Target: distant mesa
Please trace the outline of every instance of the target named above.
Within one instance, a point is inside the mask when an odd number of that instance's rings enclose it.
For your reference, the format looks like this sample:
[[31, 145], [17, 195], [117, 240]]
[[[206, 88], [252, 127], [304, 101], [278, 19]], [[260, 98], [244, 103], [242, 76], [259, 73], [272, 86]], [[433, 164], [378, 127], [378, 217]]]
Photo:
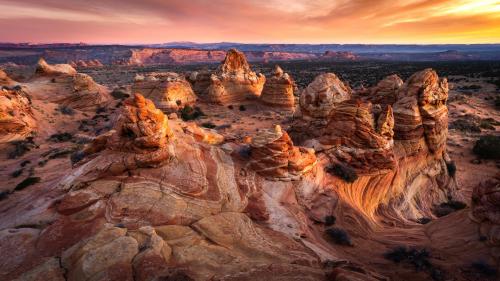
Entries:
[[325, 53], [318, 59], [325, 60], [331, 60], [346, 61], [350, 61], [359, 59], [359, 57], [353, 53], [352, 52], [334, 51], [325, 51]]
[[228, 51], [224, 60], [215, 73], [211, 74], [211, 81], [207, 91], [207, 97], [210, 102], [221, 104], [231, 104], [244, 102], [244, 101], [258, 98], [261, 94], [266, 79], [263, 74], [257, 74], [252, 71], [243, 53], [233, 49]]
[[295, 107], [295, 98], [294, 93], [295, 83], [288, 73], [286, 73], [277, 65], [276, 65], [273, 72], [271, 77], [267, 78], [260, 98], [263, 103], [268, 105], [291, 109], [292, 111]]
[[141, 94], [154, 102], [157, 108], [169, 112], [177, 111], [187, 105], [194, 105], [197, 99], [197, 98], [191, 87], [190, 83], [186, 80], [184, 76], [172, 72], [160, 73], [155, 72], [144, 75], [136, 75], [132, 88], [132, 92]]

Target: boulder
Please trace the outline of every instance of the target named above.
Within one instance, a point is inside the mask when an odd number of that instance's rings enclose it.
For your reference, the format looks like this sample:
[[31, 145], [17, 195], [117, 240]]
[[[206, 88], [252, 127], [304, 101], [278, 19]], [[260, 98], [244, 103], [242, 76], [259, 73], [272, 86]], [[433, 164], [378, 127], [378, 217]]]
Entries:
[[302, 113], [304, 117], [323, 118], [328, 117], [336, 105], [340, 102], [351, 99], [351, 89], [347, 86], [333, 73], [326, 73], [318, 76], [304, 89], [300, 96], [300, 105]]
[[261, 100], [264, 104], [291, 109], [294, 109], [295, 105], [294, 88], [295, 84], [292, 78], [286, 73], [276, 64], [272, 77], [267, 79], [261, 96]]
[[176, 111], [187, 105], [192, 105], [195, 103], [197, 98], [193, 91], [189, 82], [181, 75], [171, 72], [167, 72], [165, 73], [151, 73], [145, 76], [136, 76], [132, 89], [132, 93], [139, 93], [154, 102], [157, 108], [169, 112]]

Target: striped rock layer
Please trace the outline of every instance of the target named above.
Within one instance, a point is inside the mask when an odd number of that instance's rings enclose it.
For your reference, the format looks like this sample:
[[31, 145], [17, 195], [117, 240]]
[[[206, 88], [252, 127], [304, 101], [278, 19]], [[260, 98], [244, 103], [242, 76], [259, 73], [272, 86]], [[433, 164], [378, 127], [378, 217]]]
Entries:
[[31, 101], [28, 95], [21, 89], [12, 89], [2, 88], [0, 91], [0, 143], [23, 139], [23, 138], [31, 133], [36, 126], [36, 121], [33, 114], [31, 106]]
[[295, 85], [293, 79], [278, 66], [276, 64], [272, 77], [266, 79], [260, 100], [264, 103], [273, 106], [281, 107], [291, 109], [295, 107], [294, 87]]

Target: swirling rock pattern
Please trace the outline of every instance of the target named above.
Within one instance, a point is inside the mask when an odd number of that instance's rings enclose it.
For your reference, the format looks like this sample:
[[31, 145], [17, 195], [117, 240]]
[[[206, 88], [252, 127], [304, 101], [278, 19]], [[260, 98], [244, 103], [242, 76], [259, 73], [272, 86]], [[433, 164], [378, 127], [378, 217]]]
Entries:
[[250, 166], [258, 173], [269, 178], [284, 180], [295, 180], [312, 169], [316, 163], [316, 158], [313, 150], [300, 147], [295, 147], [288, 134], [278, 125], [273, 129], [260, 131], [258, 135], [252, 138], [251, 147], [251, 159]]

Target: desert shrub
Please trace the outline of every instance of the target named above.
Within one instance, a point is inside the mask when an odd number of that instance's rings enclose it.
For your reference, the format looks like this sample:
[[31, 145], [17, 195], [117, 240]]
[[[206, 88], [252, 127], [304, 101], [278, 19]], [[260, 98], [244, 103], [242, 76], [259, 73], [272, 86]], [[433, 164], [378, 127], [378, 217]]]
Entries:
[[66, 115], [74, 115], [75, 113], [74, 109], [71, 108], [71, 107], [63, 105], [59, 105], [59, 106], [57, 110], [63, 114]]
[[71, 161], [71, 162], [73, 165], [79, 162], [85, 158], [85, 153], [82, 151], [77, 151], [73, 153], [72, 153], [70, 157]]
[[185, 121], [194, 120], [202, 116], [204, 116], [204, 114], [199, 107], [196, 107], [194, 108], [188, 105], [187, 105], [183, 107], [180, 112], [181, 118]]
[[24, 169], [18, 169], [11, 173], [11, 177], [16, 178], [20, 176], [22, 174], [23, 170]]
[[14, 190], [18, 191], [23, 189], [31, 185], [33, 185], [39, 182], [40, 182], [41, 178], [37, 177], [29, 177], [25, 179], [17, 185], [16, 186]]
[[111, 95], [113, 98], [118, 100], [119, 99], [121, 100], [130, 97], [130, 95], [124, 91], [125, 90], [119, 88], [115, 88], [111, 93]]
[[471, 267], [471, 269], [479, 275], [483, 277], [496, 277], [498, 274], [497, 269], [489, 264], [483, 261], [476, 261], [478, 262], [473, 262], [470, 267]]
[[476, 133], [480, 133], [481, 129], [478, 123], [475, 119], [470, 118], [467, 118], [463, 119], [458, 119], [454, 121], [450, 124], [450, 129], [454, 129], [459, 130], [465, 132]]
[[355, 181], [358, 177], [356, 172], [354, 168], [353, 168], [347, 164], [339, 163], [335, 164], [333, 164], [326, 167], [325, 169], [328, 173], [336, 176], [339, 177], [345, 181], [349, 183], [351, 183]]
[[11, 151], [10, 151], [8, 156], [10, 159], [14, 159], [22, 156], [27, 152], [36, 147], [35, 143], [34, 142], [33, 137], [29, 137], [24, 140], [11, 142], [11, 143], [14, 147], [15, 148]]
[[27, 160], [26, 160], [20, 163], [21, 168], [22, 167], [24, 167], [28, 164], [32, 162], [31, 161]]
[[495, 126], [496, 126], [500, 125], [500, 123], [495, 120], [492, 118], [484, 118], [486, 119], [481, 119], [479, 126], [481, 129], [494, 130], [495, 130]]
[[205, 122], [200, 125], [203, 127], [212, 129], [216, 127], [216, 125], [214, 123], [210, 122]]
[[177, 106], [181, 106], [182, 105], [182, 101], [180, 100], [176, 100], [176, 104]]
[[336, 221], [336, 217], [331, 215], [327, 216], [326, 215], [324, 219], [325, 223], [323, 223], [327, 226], [329, 226], [334, 225]]
[[96, 108], [96, 114], [100, 114], [105, 112], [107, 111], [106, 107], [100, 106]]
[[7, 199], [7, 198], [9, 194], [9, 192], [7, 191], [1, 191], [0, 194], [0, 201], [6, 199]]
[[247, 159], [251, 157], [252, 151], [251, 147], [247, 145], [245, 145], [240, 148], [238, 152], [241, 157]]
[[473, 152], [481, 158], [488, 159], [500, 159], [500, 136], [488, 135], [480, 137], [476, 142], [473, 148]]
[[430, 222], [431, 222], [431, 218], [425, 217], [421, 217], [423, 218], [419, 218], [417, 221], [417, 223], [422, 224], [426, 224]]
[[228, 109], [233, 110], [234, 109], [233, 105], [228, 105], [228, 107], [227, 105]]
[[344, 230], [336, 227], [332, 227], [325, 230], [325, 232], [330, 239], [335, 243], [340, 245], [353, 246], [353, 244], [348, 233]]
[[239, 108], [240, 111], [246, 111], [246, 107], [244, 105], [240, 105]]
[[452, 162], [447, 162], [446, 165], [448, 173], [451, 177], [454, 177], [456, 173], [457, 167], [456, 169], [456, 165], [454, 161], [450, 161]]
[[73, 137], [72, 134], [65, 132], [63, 133], [57, 133], [50, 136], [48, 140], [52, 142], [66, 142], [72, 140]]
[[434, 214], [438, 217], [446, 216], [447, 215], [451, 213], [465, 208], [467, 205], [463, 202], [455, 200], [450, 200], [446, 202], [444, 202], [434, 208]]
[[425, 249], [417, 249], [412, 247], [408, 248], [403, 246], [399, 246], [390, 250], [384, 254], [384, 258], [389, 260], [395, 263], [407, 263], [415, 267], [415, 271], [429, 270], [433, 267], [429, 260], [431, 254]]

